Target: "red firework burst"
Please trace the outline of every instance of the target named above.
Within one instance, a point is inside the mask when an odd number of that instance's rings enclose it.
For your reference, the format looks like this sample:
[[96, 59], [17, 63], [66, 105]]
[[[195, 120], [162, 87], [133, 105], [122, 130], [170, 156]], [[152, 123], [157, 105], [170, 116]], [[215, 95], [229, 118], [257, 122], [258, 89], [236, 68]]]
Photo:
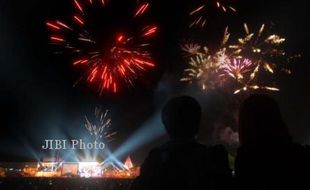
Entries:
[[[157, 34], [158, 29], [157, 25], [145, 24], [144, 19], [140, 19], [148, 12], [151, 3], [145, 2], [138, 3], [131, 14], [133, 24], [127, 23], [125, 27], [118, 27], [123, 28], [128, 27], [123, 31], [114, 31], [118, 29], [113, 29], [110, 36], [106, 38], [107, 43], [102, 44], [101, 34], [98, 40], [98, 35], [93, 35], [94, 32], [90, 26], [94, 25], [94, 19], [88, 15], [96, 11], [107, 11], [111, 3], [107, 0], [91, 0], [87, 1], [77, 0], [73, 0], [73, 4], [75, 8], [74, 14], [72, 16], [71, 21], [67, 22], [58, 20], [52, 21], [47, 21], [46, 25], [50, 32], [49, 39], [52, 45], [56, 45], [73, 54], [73, 65], [87, 70], [83, 77], [90, 83], [99, 84], [99, 91], [101, 95], [105, 91], [116, 93], [123, 86], [134, 86], [134, 82], [142, 73], [156, 66], [149, 51], [150, 40]], [[95, 23], [95, 25], [104, 25], [100, 19], [100, 23]], [[132, 33], [127, 31], [131, 29], [130, 27], [134, 28]], [[112, 12], [117, 12], [114, 8]]]

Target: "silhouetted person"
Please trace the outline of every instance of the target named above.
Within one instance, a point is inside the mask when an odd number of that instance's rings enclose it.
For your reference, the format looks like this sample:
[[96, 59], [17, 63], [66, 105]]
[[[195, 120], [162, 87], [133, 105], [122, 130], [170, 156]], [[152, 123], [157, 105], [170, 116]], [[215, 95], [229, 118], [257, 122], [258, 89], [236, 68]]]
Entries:
[[201, 116], [201, 108], [198, 102], [190, 97], [184, 96], [172, 99], [165, 105], [162, 111], [162, 121], [169, 136], [170, 140], [165, 144], [152, 150], [142, 165], [141, 170], [141, 175], [136, 180], [133, 185], [133, 189], [139, 190], [186, 189], [191, 190], [206, 189], [224, 189], [231, 177], [231, 172], [228, 165], [227, 153], [224, 147], [220, 146], [211, 147], [207, 147], [196, 142], [195, 137], [197, 135], [199, 128]]
[[289, 188], [294, 189], [300, 189], [305, 180], [310, 180], [310, 170], [309, 166], [310, 162], [309, 147], [303, 146], [293, 143], [292, 138], [286, 126], [283, 121], [278, 104], [270, 97], [266, 95], [253, 95], [244, 101], [239, 113], [239, 134], [241, 146], [238, 151], [235, 165], [238, 184], [240, 185], [240, 189], [285, 189]]

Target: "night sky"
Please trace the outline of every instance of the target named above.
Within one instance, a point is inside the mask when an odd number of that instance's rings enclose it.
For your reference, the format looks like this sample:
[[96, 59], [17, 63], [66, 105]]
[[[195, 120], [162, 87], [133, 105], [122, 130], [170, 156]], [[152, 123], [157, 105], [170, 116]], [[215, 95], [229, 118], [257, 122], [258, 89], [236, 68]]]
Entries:
[[[109, 144], [110, 150], [116, 150], [141, 128], [153, 127], [163, 129], [161, 123], [156, 119], [163, 104], [171, 97], [186, 94], [196, 97], [202, 105], [204, 110], [201, 131], [198, 138], [201, 142], [209, 143], [212, 135], [212, 124], [214, 120], [227, 119], [226, 115], [229, 109], [226, 103], [229, 98], [217, 91], [206, 93], [200, 91], [197, 87], [179, 82], [186, 62], [181, 52], [180, 45], [187, 40], [198, 41], [211, 47], [219, 41], [228, 25], [233, 36], [240, 36], [243, 32], [242, 25], [245, 21], [251, 26], [259, 27], [263, 23], [274, 24], [274, 31], [287, 38], [287, 48], [289, 52], [302, 54], [302, 58], [298, 59], [291, 67], [293, 71], [293, 75], [277, 77], [276, 82], [282, 91], [272, 94], [280, 104], [286, 122], [296, 142], [310, 143], [310, 121], [309, 117], [310, 109], [310, 68], [308, 50], [309, 38], [308, 13], [310, 6], [302, 0], [264, 1], [234, 0], [238, 13], [234, 15], [218, 15], [211, 11], [207, 28], [203, 30], [190, 30], [187, 26], [189, 22], [188, 12], [194, 5], [195, 0], [155, 0], [151, 11], [152, 21], [158, 23], [160, 30], [159, 35], [152, 47], [152, 53], [157, 64], [156, 69], [152, 70], [137, 81], [135, 88], [124, 89], [116, 95], [106, 94], [100, 96], [95, 87], [82, 82], [74, 88], [73, 85], [79, 77], [81, 73], [70, 64], [70, 57], [63, 55], [54, 55], [48, 43], [48, 34], [45, 24], [46, 20], [71, 16], [72, 8], [70, 0], [29, 0], [25, 1], [9, 0], [0, 0], [0, 101], [1, 117], [0, 124], [0, 161], [13, 161], [34, 160], [38, 157], [43, 157], [49, 153], [41, 150], [41, 145], [44, 139], [73, 138], [83, 137], [87, 132], [83, 126], [84, 122], [84, 115], [91, 115], [97, 105], [110, 110], [113, 126], [118, 132], [116, 140]], [[130, 153], [135, 162], [141, 162], [151, 148], [164, 142], [167, 138], [163, 135], [136, 148]], [[119, 17], [111, 18], [103, 27], [110, 28], [115, 26], [115, 21], [124, 16], [127, 11], [119, 11]], [[121, 10], [127, 7], [122, 0], [115, 0], [119, 5]], [[227, 121], [231, 126], [235, 128], [233, 122]]]

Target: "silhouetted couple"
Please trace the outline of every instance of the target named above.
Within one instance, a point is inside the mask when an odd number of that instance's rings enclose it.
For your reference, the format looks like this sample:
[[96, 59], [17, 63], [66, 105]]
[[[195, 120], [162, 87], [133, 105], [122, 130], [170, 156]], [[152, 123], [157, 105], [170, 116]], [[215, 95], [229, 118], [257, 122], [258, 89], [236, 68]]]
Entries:
[[293, 142], [292, 138], [283, 120], [278, 104], [271, 97], [264, 95], [254, 95], [245, 100], [239, 112], [239, 138], [241, 145], [238, 151], [235, 164], [236, 178], [239, 189], [310, 189], [310, 151], [309, 146], [302, 146]]
[[282, 119], [278, 105], [273, 99], [265, 95], [253, 95], [244, 102], [239, 113], [239, 133], [241, 146], [238, 151], [235, 165], [236, 175], [234, 179], [229, 165], [227, 152], [224, 147], [220, 145], [207, 147], [196, 142], [195, 137], [198, 133], [201, 116], [201, 108], [199, 104], [195, 99], [185, 96], [172, 99], [165, 105], [162, 111], [162, 121], [170, 138], [170, 141], [158, 148], [152, 150], [142, 165], [140, 175], [135, 181], [133, 185], [133, 189], [138, 190], [186, 189], [190, 190], [207, 189], [276, 189], [288, 187], [299, 187], [305, 179], [310, 181], [310, 170], [309, 166], [310, 158], [309, 148], [293, 143], [290, 135]]

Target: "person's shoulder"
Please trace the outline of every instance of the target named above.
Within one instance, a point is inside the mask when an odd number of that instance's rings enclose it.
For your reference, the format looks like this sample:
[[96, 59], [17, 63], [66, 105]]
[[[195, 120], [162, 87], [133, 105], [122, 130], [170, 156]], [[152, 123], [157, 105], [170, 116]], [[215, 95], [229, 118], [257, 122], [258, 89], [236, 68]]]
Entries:
[[310, 145], [303, 145], [304, 150], [306, 151], [310, 151]]
[[207, 148], [209, 152], [215, 154], [221, 154], [219, 155], [224, 154], [226, 155], [227, 153], [227, 151], [224, 145], [218, 144], [216, 145], [208, 146]]
[[159, 164], [158, 163], [160, 158], [160, 149], [158, 148], [153, 148], [148, 154], [144, 161], [143, 162], [142, 167], [141, 165], [141, 170], [144, 171], [150, 170], [155, 167], [155, 166]]
[[192, 145], [193, 146], [198, 149], [204, 150], [208, 151], [206, 150], [209, 150], [209, 146], [207, 146], [203, 144], [201, 144], [197, 142], [193, 142]]
[[306, 145], [294, 144], [294, 149], [296, 153], [297, 150], [297, 153], [301, 153], [303, 156], [307, 156], [308, 159], [310, 156], [310, 145]]
[[159, 160], [157, 159], [162, 159], [163, 155], [164, 155], [171, 151], [169, 147], [168, 148], [167, 144], [163, 144], [163, 145], [156, 147], [150, 150], [147, 157], [149, 159], [154, 159]]
[[[304, 150], [305, 151], [310, 151], [310, 145], [298, 145], [300, 149]], [[297, 146], [297, 145], [296, 144], [296, 146]]]
[[200, 144], [197, 144], [196, 146], [199, 151], [203, 153], [208, 159], [215, 160], [223, 158], [226, 158], [228, 155], [228, 153], [225, 147], [225, 146], [219, 144], [217, 145], [208, 145], [208, 146]]
[[304, 145], [296, 143], [292, 143], [290, 147], [291, 151], [292, 149], [293, 151], [299, 153], [297, 152], [302, 153], [310, 153], [310, 145]]

